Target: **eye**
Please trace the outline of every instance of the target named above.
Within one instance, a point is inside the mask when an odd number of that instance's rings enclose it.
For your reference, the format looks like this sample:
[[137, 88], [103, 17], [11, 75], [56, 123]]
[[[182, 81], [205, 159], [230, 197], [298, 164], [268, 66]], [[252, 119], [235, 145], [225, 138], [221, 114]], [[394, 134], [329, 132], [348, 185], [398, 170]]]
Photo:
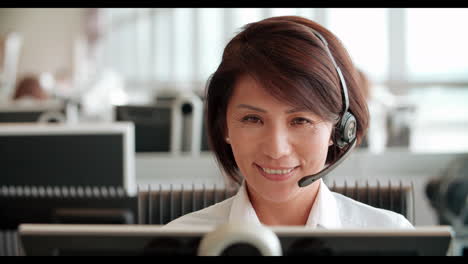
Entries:
[[291, 123], [293, 126], [302, 125], [311, 125], [314, 123], [310, 120], [305, 118], [299, 117], [295, 118], [294, 118]]
[[260, 123], [262, 122], [260, 118], [256, 116], [252, 115], [248, 115], [244, 117], [243, 117], [241, 121], [245, 123], [250, 123], [255, 124]]

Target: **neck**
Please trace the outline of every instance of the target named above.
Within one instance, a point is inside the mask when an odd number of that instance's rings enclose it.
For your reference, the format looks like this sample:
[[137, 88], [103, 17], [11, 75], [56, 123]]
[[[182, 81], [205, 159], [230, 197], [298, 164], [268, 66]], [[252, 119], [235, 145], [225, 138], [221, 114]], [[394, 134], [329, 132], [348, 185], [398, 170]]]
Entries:
[[262, 196], [253, 194], [247, 187], [248, 195], [254, 209], [261, 223], [270, 226], [288, 226], [286, 225], [304, 226], [307, 222], [309, 215], [314, 203], [320, 187], [320, 181], [317, 181], [309, 186], [300, 189], [300, 193], [294, 197], [285, 201], [279, 202], [264, 199]]

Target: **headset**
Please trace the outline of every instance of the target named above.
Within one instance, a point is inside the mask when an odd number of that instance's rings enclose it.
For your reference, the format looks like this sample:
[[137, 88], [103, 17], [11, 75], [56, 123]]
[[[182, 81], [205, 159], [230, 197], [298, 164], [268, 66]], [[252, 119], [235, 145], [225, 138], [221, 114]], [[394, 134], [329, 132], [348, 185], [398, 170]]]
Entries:
[[324, 48], [331, 60], [338, 74], [341, 86], [343, 105], [342, 115], [335, 129], [338, 130], [334, 134], [334, 143], [341, 149], [349, 145], [349, 146], [339, 159], [321, 171], [315, 174], [306, 176], [300, 179], [298, 182], [299, 187], [303, 187], [307, 186], [326, 175], [336, 167], [349, 155], [351, 150], [356, 146], [356, 140], [357, 122], [355, 117], [352, 113], [348, 111], [349, 105], [347, 86], [343, 76], [341, 70], [336, 63], [328, 47], [328, 44], [326, 40], [320, 33], [315, 30], [310, 28], [314, 35], [318, 37], [323, 44]]

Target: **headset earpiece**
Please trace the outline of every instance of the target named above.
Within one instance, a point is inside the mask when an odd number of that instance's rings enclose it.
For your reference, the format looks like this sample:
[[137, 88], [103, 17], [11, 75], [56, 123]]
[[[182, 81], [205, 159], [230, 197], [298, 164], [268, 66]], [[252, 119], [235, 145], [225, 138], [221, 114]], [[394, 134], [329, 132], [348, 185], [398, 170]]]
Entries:
[[353, 114], [349, 112], [345, 112], [345, 113], [341, 119], [339, 124], [337, 128], [338, 132], [336, 135], [337, 135], [335, 139], [336, 145], [340, 148], [342, 148], [346, 146], [350, 143], [356, 138], [357, 124], [356, 119]]

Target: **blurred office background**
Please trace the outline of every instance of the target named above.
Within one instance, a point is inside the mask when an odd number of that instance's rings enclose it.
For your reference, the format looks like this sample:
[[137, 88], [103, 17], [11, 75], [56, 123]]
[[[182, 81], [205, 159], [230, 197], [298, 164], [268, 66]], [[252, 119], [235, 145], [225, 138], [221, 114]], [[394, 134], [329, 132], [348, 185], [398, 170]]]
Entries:
[[[417, 208], [430, 208], [424, 194], [424, 185], [429, 177], [440, 175], [440, 171], [457, 155], [468, 152], [468, 37], [463, 31], [464, 25], [468, 25], [468, 9], [436, 8], [426, 9], [412, 8], [179, 8], [4, 8], [0, 10], [0, 36], [2, 37], [0, 102], [9, 103], [19, 82], [26, 76], [36, 76], [49, 97], [79, 104], [77, 122], [108, 122], [114, 120], [113, 112], [116, 106], [152, 104], [159, 96], [179, 92], [192, 92], [202, 97], [206, 81], [219, 65], [224, 46], [240, 29], [242, 25], [272, 16], [297, 15], [312, 19], [326, 27], [338, 36], [348, 50], [357, 67], [368, 77], [371, 85], [369, 103], [372, 119], [366, 146], [357, 151], [370, 157], [368, 163], [348, 164], [350, 170], [343, 169], [349, 183], [353, 178], [374, 181], [379, 179], [383, 182], [405, 180], [407, 175], [414, 185], [417, 200], [423, 200], [425, 204]], [[158, 165], [165, 166], [164, 176], [169, 177], [181, 168], [175, 157], [159, 156], [159, 162], [137, 153], [137, 182], [149, 183], [158, 182]], [[434, 216], [427, 212], [418, 212], [417, 224], [435, 223]], [[193, 169], [192, 175], [174, 176], [174, 182], [193, 181], [193, 177], [206, 180]], [[206, 177], [206, 166], [193, 164]], [[376, 170], [386, 171], [385, 175], [372, 175]], [[214, 168], [215, 164], [210, 159], [208, 168]], [[418, 178], [413, 176], [423, 174], [428, 177]], [[336, 176], [337, 181], [344, 179]]]
[[[460, 31], [460, 27], [468, 23], [468, 9], [436, 8], [366, 8], [362, 9], [320, 8], [102, 8], [98, 9], [62, 8], [0, 8], [0, 33], [3, 38], [9, 34], [18, 34], [18, 49], [11, 48], [10, 54], [3, 54], [3, 60], [9, 59], [8, 68], [2, 70], [1, 99], [6, 100], [12, 96], [16, 83], [27, 74], [34, 74], [41, 77], [42, 84], [48, 93], [83, 100], [83, 115], [88, 115], [88, 119], [109, 120], [110, 105], [130, 103], [147, 103], [162, 91], [189, 90], [202, 94], [207, 79], [219, 63], [224, 46], [244, 24], [277, 15], [300, 15], [314, 20], [328, 28], [340, 38], [349, 51], [355, 63], [372, 81], [373, 95], [387, 105], [405, 100], [415, 106], [413, 110], [400, 114], [395, 122], [404, 125], [405, 118], [411, 118], [411, 147], [416, 151], [463, 151], [468, 149], [468, 142], [464, 136], [468, 130], [468, 107], [466, 103], [468, 90], [468, 38]], [[377, 142], [372, 145], [376, 151], [382, 150], [384, 131], [374, 133]], [[378, 120], [379, 108], [375, 108], [373, 113]]]

